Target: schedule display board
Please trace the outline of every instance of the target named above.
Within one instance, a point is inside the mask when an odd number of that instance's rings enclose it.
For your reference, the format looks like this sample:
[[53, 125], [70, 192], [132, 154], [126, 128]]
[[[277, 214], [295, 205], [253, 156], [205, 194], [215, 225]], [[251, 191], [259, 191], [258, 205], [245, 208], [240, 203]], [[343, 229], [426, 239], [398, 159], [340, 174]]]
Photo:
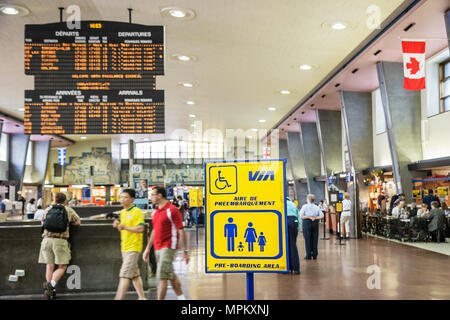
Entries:
[[156, 90], [156, 76], [164, 74], [164, 27], [105, 21], [80, 21], [80, 29], [68, 29], [66, 22], [37, 25], [25, 25], [25, 74], [35, 76], [35, 89], [25, 91], [25, 134], [115, 134], [164, 133], [164, 91]]
[[205, 162], [206, 217], [205, 230], [205, 273], [240, 272], [252, 273], [259, 272], [289, 272], [287, 236], [286, 196], [285, 192], [286, 180], [285, 170], [286, 164], [286, 159], [265, 160], [225, 161], [217, 161]]

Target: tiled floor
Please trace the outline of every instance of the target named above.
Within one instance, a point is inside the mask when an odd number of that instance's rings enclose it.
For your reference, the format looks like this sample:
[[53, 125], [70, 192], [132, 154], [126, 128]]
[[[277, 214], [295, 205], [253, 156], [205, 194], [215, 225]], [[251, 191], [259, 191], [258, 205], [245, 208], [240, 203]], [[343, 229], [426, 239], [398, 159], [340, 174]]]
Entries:
[[[281, 274], [255, 274], [255, 299], [273, 299], [277, 300], [300, 299], [450, 299], [450, 256], [378, 238], [365, 236], [358, 240], [348, 240], [344, 246], [336, 246], [334, 237], [330, 235], [331, 240], [319, 240], [319, 255], [317, 260], [304, 261], [304, 241], [301, 233], [298, 239], [298, 246], [301, 259], [301, 275]], [[217, 300], [246, 299], [246, 274], [205, 274], [204, 269], [205, 262], [204, 249], [204, 230], [199, 228], [198, 247], [196, 243], [196, 230], [186, 230], [191, 254], [191, 262], [187, 266], [181, 259], [180, 251], [174, 264], [175, 271], [180, 277], [185, 296], [189, 299], [212, 299]], [[60, 295], [58, 299], [113, 299], [114, 293]], [[380, 273], [380, 289], [369, 289], [367, 285], [368, 279], [374, 277], [371, 268], [379, 269]], [[156, 298], [156, 290], [153, 288], [148, 291], [148, 297], [152, 300]], [[176, 299], [173, 289], [167, 291], [167, 299]], [[130, 292], [126, 299], [136, 299], [135, 293]], [[42, 297], [18, 297], [22, 299], [42, 299]]]

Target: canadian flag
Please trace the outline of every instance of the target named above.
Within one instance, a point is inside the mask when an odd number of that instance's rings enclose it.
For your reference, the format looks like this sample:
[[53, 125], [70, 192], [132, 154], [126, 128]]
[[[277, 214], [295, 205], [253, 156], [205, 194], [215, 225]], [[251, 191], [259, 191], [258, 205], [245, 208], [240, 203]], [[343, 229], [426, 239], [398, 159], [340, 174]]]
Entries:
[[402, 41], [403, 54], [404, 68], [404, 88], [408, 90], [420, 90], [425, 89], [425, 45], [426, 45], [425, 41]]

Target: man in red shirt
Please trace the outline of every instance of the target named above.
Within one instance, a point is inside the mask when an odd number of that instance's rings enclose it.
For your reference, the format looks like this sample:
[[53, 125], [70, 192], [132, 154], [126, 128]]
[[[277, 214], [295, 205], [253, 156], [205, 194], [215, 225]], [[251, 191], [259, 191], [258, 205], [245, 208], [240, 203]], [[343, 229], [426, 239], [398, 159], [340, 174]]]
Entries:
[[152, 203], [158, 206], [152, 217], [152, 222], [153, 228], [146, 248], [143, 254], [143, 258], [145, 262], [149, 261], [150, 248], [154, 245], [154, 247], [157, 263], [157, 278], [159, 278], [158, 293], [158, 300], [164, 300], [167, 289], [167, 280], [170, 280], [173, 288], [179, 300], [185, 300], [179, 279], [173, 271], [173, 262], [178, 243], [181, 242], [184, 250], [183, 259], [189, 264], [189, 256], [186, 243], [186, 239], [183, 227], [183, 218], [181, 212], [172, 204], [166, 198], [166, 190], [162, 187], [156, 187], [152, 189], [151, 197]]

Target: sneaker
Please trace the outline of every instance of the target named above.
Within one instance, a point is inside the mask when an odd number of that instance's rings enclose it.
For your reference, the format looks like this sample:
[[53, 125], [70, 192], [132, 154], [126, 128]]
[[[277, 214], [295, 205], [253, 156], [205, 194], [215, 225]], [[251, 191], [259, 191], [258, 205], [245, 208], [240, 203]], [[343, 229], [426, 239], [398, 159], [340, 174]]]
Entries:
[[54, 288], [51, 284], [50, 282], [45, 282], [44, 285], [44, 295], [47, 300], [51, 300], [55, 298], [56, 294]]

